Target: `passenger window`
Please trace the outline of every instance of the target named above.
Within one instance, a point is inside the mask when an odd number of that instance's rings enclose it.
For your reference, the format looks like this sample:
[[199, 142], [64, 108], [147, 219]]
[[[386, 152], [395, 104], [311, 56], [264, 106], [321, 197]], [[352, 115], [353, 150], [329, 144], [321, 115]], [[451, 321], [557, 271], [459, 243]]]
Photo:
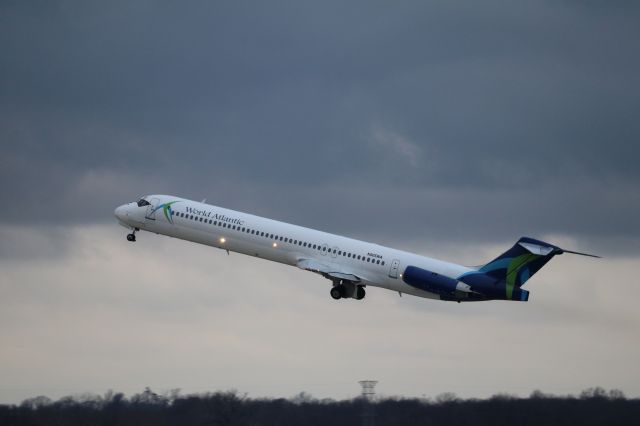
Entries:
[[382, 260], [381, 265], [383, 265], [384, 267], [385, 263], [384, 260], [383, 262]]

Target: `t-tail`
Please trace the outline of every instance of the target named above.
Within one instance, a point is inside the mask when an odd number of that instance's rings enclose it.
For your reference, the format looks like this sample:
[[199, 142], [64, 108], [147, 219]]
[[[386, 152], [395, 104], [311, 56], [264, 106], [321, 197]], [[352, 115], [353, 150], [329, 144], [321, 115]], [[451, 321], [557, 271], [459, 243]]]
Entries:
[[554, 245], [528, 237], [522, 237], [514, 246], [495, 259], [474, 271], [463, 274], [458, 280], [468, 284], [473, 292], [487, 299], [497, 299], [527, 301], [529, 296], [529, 292], [521, 288], [528, 280], [556, 255], [569, 253], [593, 257], [598, 256], [562, 249]]

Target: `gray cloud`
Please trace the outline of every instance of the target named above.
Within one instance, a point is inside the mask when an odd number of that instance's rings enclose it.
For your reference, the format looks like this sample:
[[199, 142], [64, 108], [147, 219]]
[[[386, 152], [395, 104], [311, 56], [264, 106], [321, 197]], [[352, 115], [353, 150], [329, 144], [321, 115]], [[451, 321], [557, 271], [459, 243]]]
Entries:
[[[395, 235], [478, 240], [510, 240], [523, 233], [564, 233], [602, 250], [637, 250], [640, 211], [638, 166], [639, 109], [638, 7], [631, 3], [603, 6], [575, 3], [452, 5], [448, 2], [388, 4], [308, 5], [213, 4], [197, 2], [178, 7], [169, 3], [127, 2], [105, 5], [59, 2], [40, 4], [4, 3], [0, 44], [7, 59], [0, 72], [2, 157], [0, 192], [9, 201], [0, 212], [3, 221], [18, 224], [94, 222], [110, 221], [113, 206], [146, 193], [175, 193], [341, 232], [349, 230], [360, 236], [387, 240]], [[365, 230], [380, 225], [380, 216], [395, 224], [379, 236]], [[299, 204], [298, 214], [288, 207]]]

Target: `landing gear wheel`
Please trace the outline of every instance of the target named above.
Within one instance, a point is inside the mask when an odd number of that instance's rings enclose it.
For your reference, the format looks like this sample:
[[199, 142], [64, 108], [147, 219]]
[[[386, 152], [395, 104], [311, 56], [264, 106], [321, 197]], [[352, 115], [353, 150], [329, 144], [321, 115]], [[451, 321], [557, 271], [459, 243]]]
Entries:
[[343, 294], [343, 288], [342, 290], [341, 286], [335, 286], [330, 290], [330, 294], [333, 299], [338, 300], [342, 298]]
[[363, 286], [357, 286], [356, 291], [355, 297], [357, 300], [361, 300], [365, 298], [366, 292]]
[[127, 241], [134, 242], [136, 241], [135, 233], [129, 233], [131, 234], [127, 234]]

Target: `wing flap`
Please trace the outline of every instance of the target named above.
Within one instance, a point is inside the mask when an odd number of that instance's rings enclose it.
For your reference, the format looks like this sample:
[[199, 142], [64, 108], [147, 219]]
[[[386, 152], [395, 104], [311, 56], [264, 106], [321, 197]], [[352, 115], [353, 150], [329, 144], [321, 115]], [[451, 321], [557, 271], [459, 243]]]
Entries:
[[347, 272], [337, 271], [322, 263], [312, 259], [301, 259], [297, 262], [297, 266], [301, 269], [318, 273], [326, 277], [333, 278], [350, 281], [356, 283], [362, 281], [359, 277], [353, 274]]

